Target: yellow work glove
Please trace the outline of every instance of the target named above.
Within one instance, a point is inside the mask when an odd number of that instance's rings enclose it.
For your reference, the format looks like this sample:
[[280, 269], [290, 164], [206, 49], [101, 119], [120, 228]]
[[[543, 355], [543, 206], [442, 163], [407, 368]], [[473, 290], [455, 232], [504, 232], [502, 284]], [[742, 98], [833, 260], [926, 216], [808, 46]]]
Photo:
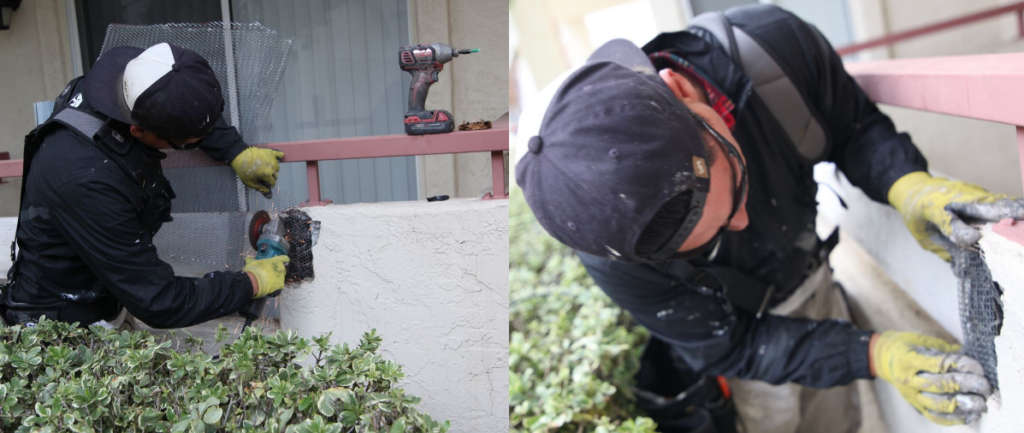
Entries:
[[957, 353], [959, 346], [934, 337], [908, 332], [887, 331], [878, 335], [872, 343], [871, 362], [877, 376], [893, 384], [904, 398], [926, 418], [938, 424], [949, 425], [970, 423], [979, 418], [986, 409], [986, 400], [993, 390], [984, 375], [982, 366], [973, 358]]
[[976, 185], [940, 178], [934, 178], [924, 171], [906, 174], [894, 183], [888, 193], [888, 200], [901, 214], [910, 231], [922, 247], [937, 254], [946, 261], [950, 261], [950, 253], [940, 245], [944, 240], [940, 238], [937, 243], [933, 236], [940, 235], [962, 247], [973, 245], [981, 238], [980, 232], [967, 223], [976, 221], [995, 222], [1005, 218], [1024, 219], [1024, 204], [1019, 200], [1012, 200], [1001, 194], [993, 194]]
[[238, 155], [230, 164], [240, 179], [246, 186], [265, 194], [269, 193], [276, 184], [279, 170], [279, 162], [284, 156], [283, 152], [269, 148], [249, 147]]
[[252, 257], [246, 257], [244, 271], [252, 274], [256, 279], [258, 284], [257, 293], [253, 298], [262, 298], [280, 290], [284, 287], [284, 283], [286, 271], [286, 265], [290, 260], [288, 256], [284, 255], [281, 255], [270, 258], [258, 260]]

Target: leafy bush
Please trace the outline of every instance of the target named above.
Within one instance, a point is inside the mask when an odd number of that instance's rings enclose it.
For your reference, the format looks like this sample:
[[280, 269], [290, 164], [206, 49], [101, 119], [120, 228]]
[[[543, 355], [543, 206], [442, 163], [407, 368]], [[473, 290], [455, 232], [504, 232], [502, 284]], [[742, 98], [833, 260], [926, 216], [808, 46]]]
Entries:
[[537, 431], [654, 432], [655, 424], [635, 408], [629, 387], [639, 366], [639, 357], [648, 333], [631, 321], [628, 313], [618, 307], [594, 284], [573, 252], [549, 236], [536, 222], [520, 191], [516, 189], [511, 193], [510, 212], [510, 346], [509, 350], [510, 408], [510, 431]]
[[[364, 334], [357, 348], [329, 344], [329, 334], [312, 339], [300, 338], [290, 331], [264, 336], [257, 328], [249, 328], [235, 341], [223, 344], [219, 358], [202, 352], [203, 341], [188, 334], [184, 344], [158, 340], [149, 332], [119, 332], [96, 326], [84, 330], [65, 323], [44, 320], [32, 329], [20, 326], [0, 328], [0, 430], [7, 432], [258, 432], [317, 433], [352, 431], [381, 432], [445, 432], [449, 422], [439, 423], [414, 408], [420, 399], [406, 395], [395, 383], [404, 376], [399, 365], [376, 354], [381, 338], [373, 331]], [[218, 331], [218, 344], [228, 336], [223, 324]]]

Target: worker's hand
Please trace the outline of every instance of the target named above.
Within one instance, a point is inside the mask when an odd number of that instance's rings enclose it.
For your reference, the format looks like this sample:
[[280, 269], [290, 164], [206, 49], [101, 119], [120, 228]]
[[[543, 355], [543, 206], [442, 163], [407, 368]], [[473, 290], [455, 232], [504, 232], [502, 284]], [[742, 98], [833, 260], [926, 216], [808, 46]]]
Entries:
[[231, 162], [231, 166], [245, 185], [262, 193], [268, 193], [275, 186], [278, 176], [280, 160], [284, 157], [284, 153], [275, 149], [254, 147], [249, 147], [241, 153]]
[[950, 253], [930, 236], [940, 234], [956, 244], [964, 247], [972, 245], [980, 239], [981, 235], [979, 231], [965, 222], [963, 218], [982, 221], [995, 222], [1005, 218], [1024, 219], [1024, 204], [1019, 200], [1012, 200], [1004, 195], [990, 193], [976, 185], [940, 178], [934, 178], [924, 171], [906, 174], [894, 183], [888, 193], [888, 200], [901, 214], [910, 231], [922, 247], [937, 254], [946, 261], [950, 260]]
[[252, 257], [246, 257], [244, 271], [253, 275], [257, 281], [257, 292], [252, 298], [262, 298], [280, 290], [284, 287], [284, 283], [286, 271], [286, 265], [290, 260], [287, 255], [281, 255], [270, 258], [258, 260]]
[[870, 360], [873, 372], [879, 377], [893, 384], [907, 401], [928, 419], [940, 425], [966, 424], [977, 420], [986, 409], [986, 400], [993, 390], [984, 375], [982, 366], [973, 358], [957, 353], [959, 346], [934, 337], [908, 332], [887, 331], [872, 337], [870, 348]]

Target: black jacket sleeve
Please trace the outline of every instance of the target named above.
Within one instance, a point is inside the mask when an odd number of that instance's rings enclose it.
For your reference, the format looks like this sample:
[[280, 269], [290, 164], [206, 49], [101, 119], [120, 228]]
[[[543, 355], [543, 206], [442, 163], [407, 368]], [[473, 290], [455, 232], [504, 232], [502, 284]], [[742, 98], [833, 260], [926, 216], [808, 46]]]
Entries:
[[790, 24], [803, 40], [801, 49], [810, 67], [808, 74], [811, 82], [805, 83], [814, 105], [825, 122], [825, 127], [830, 131], [832, 147], [828, 160], [834, 162], [854, 185], [860, 188], [873, 200], [887, 204], [888, 191], [894, 182], [910, 172], [927, 170], [927, 162], [908, 134], [898, 133], [891, 119], [881, 112], [846, 71], [841, 59], [821, 33], [815, 28], [802, 20], [786, 12]]
[[895, 181], [909, 172], [927, 170], [927, 162], [906, 133], [897, 133], [893, 122], [874, 104], [846, 71], [839, 56], [816, 28], [789, 12], [772, 5], [755, 5], [732, 9], [726, 13], [732, 23], [750, 35], [764, 47], [791, 79], [809, 105], [820, 115], [819, 119], [829, 134], [831, 149], [825, 159], [836, 163], [852, 183], [860, 188], [875, 201], [888, 204], [887, 199], [888, 190]]
[[872, 332], [855, 329], [850, 323], [838, 320], [817, 321], [766, 315], [758, 320], [751, 313], [733, 307], [719, 291], [691, 287], [647, 265], [627, 264], [578, 253], [594, 282], [619, 305], [629, 311], [636, 321], [650, 331], [652, 335], [670, 344], [674, 353], [698, 373], [759, 380], [775, 384], [790, 382], [821, 388], [846, 384], [856, 379], [869, 378], [868, 345]]
[[132, 202], [117, 182], [83, 175], [83, 179], [66, 181], [47, 199], [53, 224], [102, 284], [137, 318], [156, 328], [185, 327], [234, 313], [245, 305], [252, 297], [252, 285], [247, 275], [241, 272], [212, 272], [201, 278], [176, 277], [171, 266], [159, 258], [148, 231], [142, 229]]
[[212, 130], [202, 141], [199, 148], [211, 158], [218, 161], [222, 161], [229, 164], [243, 151], [248, 147], [235, 127], [230, 125], [221, 115]]

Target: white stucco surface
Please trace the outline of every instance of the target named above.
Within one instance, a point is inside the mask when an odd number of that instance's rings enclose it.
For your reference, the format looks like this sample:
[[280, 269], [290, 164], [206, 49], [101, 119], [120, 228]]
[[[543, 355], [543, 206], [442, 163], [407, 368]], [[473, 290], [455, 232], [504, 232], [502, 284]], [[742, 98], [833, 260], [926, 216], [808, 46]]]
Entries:
[[[834, 187], [850, 208], [843, 209], [831, 191], [824, 187], [819, 190], [819, 213], [826, 220], [837, 221], [843, 229], [843, 240], [831, 256], [836, 280], [844, 284], [850, 297], [855, 319], [860, 326], [880, 331], [891, 329], [917, 332], [949, 339], [961, 339], [956, 281], [949, 264], [920, 248], [907, 231], [898, 213], [890, 207], [872, 201], [843, 177], [837, 177], [832, 166], [822, 165], [816, 169], [816, 180]], [[890, 432], [995, 432], [1022, 432], [1018, 407], [1024, 407], [1024, 278], [1024, 247], [994, 233], [986, 226], [980, 245], [994, 280], [1002, 286], [1004, 319], [1001, 336], [996, 339], [1000, 392], [988, 402], [990, 411], [976, 424], [968, 426], [942, 427], [927, 421], [902, 399], [894, 387], [882, 381], [874, 382], [882, 415]]]
[[402, 385], [408, 393], [422, 398], [421, 408], [436, 419], [451, 419], [453, 432], [501, 432], [506, 428], [508, 397], [508, 202], [456, 199], [443, 202], [402, 202], [319, 207], [307, 209], [312, 218], [322, 222], [320, 240], [313, 250], [316, 280], [285, 291], [281, 297], [281, 325], [308, 337], [332, 331], [332, 341], [356, 343], [363, 332], [375, 327], [384, 340], [381, 349], [384, 356], [401, 364], [407, 376]]
[[5, 217], [0, 219], [0, 280], [6, 280], [7, 272], [11, 265], [10, 253], [9, 249], [12, 241], [14, 241], [17, 221], [16, 217]]
[[1000, 389], [998, 401], [989, 400], [989, 413], [983, 417], [979, 425], [979, 431], [989, 433], [1006, 433], [1023, 431], [1020, 408], [1024, 407], [1024, 246], [1011, 241], [993, 232], [990, 226], [984, 229], [980, 245], [994, 281], [998, 282], [1003, 291], [1002, 303], [1004, 316], [1000, 335], [995, 339], [998, 364], [997, 369]]

